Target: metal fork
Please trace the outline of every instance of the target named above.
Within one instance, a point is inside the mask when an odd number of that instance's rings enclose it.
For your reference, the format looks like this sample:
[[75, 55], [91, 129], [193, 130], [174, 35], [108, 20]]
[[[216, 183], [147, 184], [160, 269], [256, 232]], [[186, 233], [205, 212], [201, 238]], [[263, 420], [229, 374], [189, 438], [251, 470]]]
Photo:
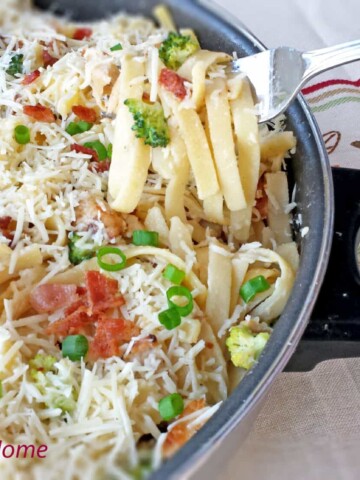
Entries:
[[259, 105], [259, 123], [270, 120], [286, 110], [304, 85], [312, 78], [318, 74], [335, 67], [358, 60], [360, 60], [360, 39], [328, 48], [307, 52], [303, 52], [287, 47], [281, 47], [266, 51], [252, 56], [241, 58], [232, 62], [231, 70], [235, 73], [242, 72], [248, 77], [254, 89]]

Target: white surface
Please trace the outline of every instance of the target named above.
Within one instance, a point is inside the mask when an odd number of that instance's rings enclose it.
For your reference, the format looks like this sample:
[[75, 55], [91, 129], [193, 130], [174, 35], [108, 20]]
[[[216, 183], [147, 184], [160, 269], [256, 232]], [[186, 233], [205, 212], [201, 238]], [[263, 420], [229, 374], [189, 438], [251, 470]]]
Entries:
[[352, 40], [360, 37], [360, 24], [358, 20], [360, 11], [359, 0], [252, 0], [248, 2], [236, 0], [213, 0], [218, 4], [227, 9], [249, 27], [269, 48], [284, 45], [306, 50], [319, 48], [333, 44]]
[[[252, 0], [248, 1], [230, 0], [212, 0], [229, 11], [233, 16], [237, 17], [269, 48], [280, 46], [290, 46], [305, 51], [326, 47], [353, 40], [360, 39], [360, 0]], [[360, 87], [352, 85], [346, 86], [338, 84], [318, 91], [306, 97], [312, 107], [319, 108], [329, 101], [338, 103], [322, 111], [316, 111], [315, 116], [326, 139], [330, 132], [336, 131], [341, 138], [335, 151], [330, 154], [331, 165], [355, 168], [360, 168]], [[360, 76], [360, 61], [331, 70], [313, 79], [309, 85], [331, 79], [359, 80]], [[359, 142], [357, 147], [351, 144]], [[322, 100], [316, 100], [321, 96]]]

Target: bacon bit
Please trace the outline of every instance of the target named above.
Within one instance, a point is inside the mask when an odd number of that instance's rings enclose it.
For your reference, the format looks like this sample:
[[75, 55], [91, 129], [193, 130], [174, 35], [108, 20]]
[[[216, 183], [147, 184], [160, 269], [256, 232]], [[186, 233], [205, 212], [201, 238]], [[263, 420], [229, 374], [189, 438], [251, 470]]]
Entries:
[[[174, 426], [168, 433], [162, 448], [164, 456], [167, 458], [171, 456], [183, 446], [203, 425], [206, 422], [201, 422], [190, 428], [189, 423], [193, 420], [181, 422]], [[198, 400], [194, 400], [190, 402], [179, 417], [179, 419], [184, 418], [189, 415], [193, 413], [206, 407], [206, 403], [204, 399], [200, 399]]]
[[77, 294], [81, 297], [85, 295], [86, 295], [87, 291], [85, 287], [79, 286], [77, 286]]
[[52, 56], [47, 49], [43, 49], [42, 55], [43, 59], [44, 67], [46, 68], [49, 66], [53, 66], [59, 59]]
[[144, 92], [142, 98], [143, 101], [148, 104], [151, 104], [150, 97], [150, 95], [146, 92]]
[[0, 231], [4, 237], [11, 241], [13, 240], [13, 236], [11, 233], [11, 228], [10, 226], [12, 219], [10, 216], [3, 216], [5, 217], [0, 217]]
[[48, 284], [37, 286], [31, 293], [30, 298], [30, 303], [33, 309], [38, 313], [45, 313], [54, 311], [68, 306], [75, 302], [78, 298], [76, 285]]
[[211, 349], [215, 348], [214, 347], [214, 344], [211, 342], [206, 342], [205, 344], [206, 348]]
[[25, 114], [29, 116], [38, 121], [49, 123], [55, 122], [56, 120], [55, 116], [51, 109], [38, 104], [39, 105], [33, 106], [24, 106], [23, 110]]
[[119, 307], [125, 304], [124, 299], [121, 294], [118, 293], [119, 288], [117, 280], [109, 278], [96, 271], [88, 271], [86, 274], [86, 284], [89, 306], [91, 313], [98, 313], [107, 309]]
[[[64, 310], [65, 317], [69, 316], [76, 312], [81, 310], [82, 311], [88, 312], [88, 304], [86, 298], [79, 298], [76, 302], [72, 304]], [[77, 288], [77, 293], [78, 291], [78, 286]]]
[[[96, 271], [88, 271], [85, 275], [85, 287], [79, 287], [75, 285], [62, 285], [61, 287], [66, 287], [71, 289], [72, 304], [66, 303], [65, 317], [49, 325], [45, 331], [49, 334], [54, 334], [61, 338], [75, 334], [83, 334], [91, 337], [89, 358], [95, 360], [99, 358], [108, 358], [115, 355], [119, 355], [121, 344], [129, 342], [131, 338], [140, 334], [140, 329], [133, 323], [120, 318], [116, 319], [109, 316], [109, 311], [124, 304], [124, 300], [119, 291], [119, 286], [116, 280], [107, 277]], [[41, 305], [45, 305], [46, 311], [54, 310], [61, 307], [61, 301], [53, 309], [52, 298], [48, 301], [44, 298]], [[44, 285], [43, 287], [54, 287], [51, 285]]]
[[98, 162], [94, 162], [90, 163], [89, 168], [92, 171], [98, 173], [102, 173], [108, 171], [109, 171], [111, 162], [109, 161], [100, 161]]
[[96, 122], [98, 117], [96, 112], [95, 109], [82, 106], [78, 105], [79, 106], [73, 106], [72, 109], [73, 113], [82, 120], [87, 122], [94, 123]]
[[84, 335], [93, 335], [95, 331], [95, 327], [92, 322], [92, 318], [87, 315], [83, 308], [77, 310], [63, 319], [58, 320], [50, 324], [46, 329], [46, 334], [54, 334], [61, 338], [64, 338], [69, 335], [83, 334]]
[[120, 318], [116, 319], [101, 315], [98, 320], [96, 331], [93, 341], [90, 346], [89, 354], [89, 358], [95, 361], [99, 358], [109, 358], [113, 356], [119, 356], [120, 352], [120, 345], [124, 343], [128, 343], [134, 336], [138, 336], [140, 333], [140, 329], [133, 323]]
[[186, 97], [187, 93], [184, 83], [186, 80], [180, 76], [175, 72], [169, 69], [164, 68], [161, 71], [159, 79], [159, 83], [164, 86], [167, 90], [173, 93], [178, 99], [182, 100]]
[[72, 146], [71, 144], [71, 151], [75, 151], [77, 153], [81, 153], [89, 155], [91, 155], [92, 159], [93, 160], [97, 162], [99, 161], [97, 152], [94, 150], [90, 148], [88, 148], [82, 145], [77, 144], [73, 144]]
[[23, 85], [28, 85], [32, 83], [39, 78], [41, 74], [39, 70], [36, 70], [31, 73], [25, 76], [22, 82]]
[[73, 39], [76, 40], [80, 40], [80, 41], [85, 39], [91, 37], [93, 33], [92, 29], [88, 28], [80, 28], [76, 29], [73, 35]]
[[268, 215], [268, 196], [267, 196], [265, 188], [266, 188], [266, 184], [265, 175], [263, 175], [259, 180], [257, 188], [256, 197], [256, 204], [255, 206], [258, 211], [260, 215], [262, 220], [267, 219]]
[[3, 216], [5, 217], [0, 217], [0, 230], [5, 230], [9, 228], [10, 223], [12, 219], [10, 216]]

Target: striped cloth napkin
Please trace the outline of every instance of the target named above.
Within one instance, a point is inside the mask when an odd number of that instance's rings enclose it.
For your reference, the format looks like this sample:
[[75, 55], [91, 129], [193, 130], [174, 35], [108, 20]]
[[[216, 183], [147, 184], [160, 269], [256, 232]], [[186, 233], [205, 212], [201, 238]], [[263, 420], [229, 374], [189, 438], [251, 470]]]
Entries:
[[[231, 0], [214, 0], [220, 5], [239, 18], [267, 47], [288, 46], [305, 51], [326, 47], [353, 40], [360, 39], [360, 2], [356, 0], [346, 0], [342, 3], [337, 0], [272, 0], [268, 2], [261, 0], [253, 0], [249, 2], [235, 2]], [[330, 71], [315, 78], [304, 88], [303, 93], [317, 120], [323, 135], [332, 166], [360, 168], [360, 61]]]

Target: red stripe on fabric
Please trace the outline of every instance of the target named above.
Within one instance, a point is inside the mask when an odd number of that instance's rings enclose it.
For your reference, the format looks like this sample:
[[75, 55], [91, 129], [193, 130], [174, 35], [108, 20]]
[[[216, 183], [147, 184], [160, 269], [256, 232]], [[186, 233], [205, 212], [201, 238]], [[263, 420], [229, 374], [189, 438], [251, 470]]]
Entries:
[[336, 85], [350, 85], [358, 87], [360, 87], [360, 79], [353, 81], [342, 79], [333, 79], [335, 80], [330, 80], [318, 83], [308, 87], [302, 89], [302, 94], [306, 95], [310, 94], [327, 87], [329, 86]]

